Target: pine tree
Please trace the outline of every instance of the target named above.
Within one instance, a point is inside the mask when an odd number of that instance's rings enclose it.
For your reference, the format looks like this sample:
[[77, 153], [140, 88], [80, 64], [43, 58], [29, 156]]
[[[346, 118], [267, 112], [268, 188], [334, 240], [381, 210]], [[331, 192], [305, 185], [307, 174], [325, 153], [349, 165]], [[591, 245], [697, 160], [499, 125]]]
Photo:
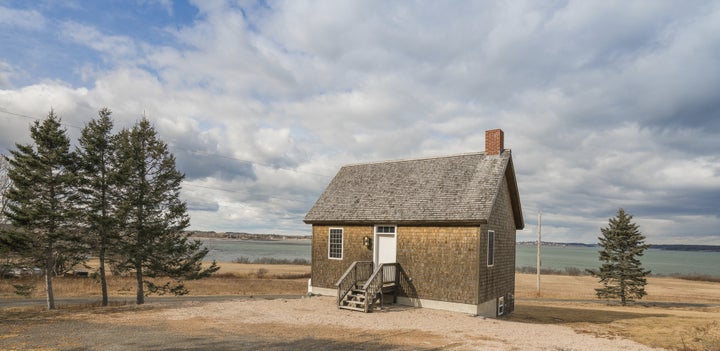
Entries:
[[598, 272], [592, 272], [594, 276], [599, 277], [603, 287], [596, 289], [596, 294], [599, 299], [619, 298], [623, 306], [637, 298], [642, 299], [646, 294], [644, 287], [647, 283], [646, 278], [650, 271], [643, 270], [639, 257], [643, 256], [644, 251], [650, 246], [644, 243], [645, 237], [640, 233], [639, 228], [632, 220], [633, 216], [626, 213], [621, 207], [615, 218], [610, 218], [608, 227], [601, 229], [602, 235], [599, 239], [599, 244], [602, 248], [599, 258], [602, 263]]
[[[119, 212], [124, 230], [121, 244], [123, 261], [117, 268], [124, 270], [134, 270], [137, 284], [136, 299], [137, 304], [144, 304], [144, 285], [148, 286], [149, 292], [183, 294], [187, 292], [182, 284], [182, 279], [195, 279], [207, 276], [218, 269], [214, 261], [210, 268], [203, 269], [201, 263], [207, 252], [198, 240], [190, 241], [184, 230], [190, 224], [185, 203], [180, 198], [180, 188], [184, 175], [176, 170], [174, 156], [169, 152], [166, 144], [158, 138], [154, 129], [145, 117], [130, 130], [124, 130], [119, 134], [117, 148], [121, 189], [120, 193]], [[157, 285], [146, 277], [172, 277], [176, 283], [169, 282], [163, 285]]]
[[115, 150], [114, 136], [111, 134], [113, 123], [110, 117], [112, 112], [107, 108], [102, 108], [98, 114], [98, 118], [90, 121], [82, 130], [77, 151], [79, 158], [79, 171], [83, 209], [83, 222], [87, 240], [99, 258], [99, 274], [101, 286], [102, 306], [108, 306], [108, 296], [106, 274], [106, 260], [109, 249], [113, 248], [116, 241], [117, 228], [115, 199], [116, 191], [116, 171], [114, 162]]
[[16, 144], [17, 150], [11, 150], [10, 167], [8, 175], [14, 183], [7, 193], [9, 201], [5, 213], [15, 227], [21, 229], [22, 245], [21, 255], [31, 259], [33, 263], [44, 269], [46, 294], [48, 309], [55, 309], [52, 281], [57, 266], [71, 265], [83, 259], [82, 249], [74, 235], [73, 227], [76, 213], [73, 204], [76, 199], [75, 185], [76, 181], [74, 153], [70, 153], [70, 142], [65, 130], [61, 128], [61, 119], [51, 110], [46, 119], [34, 123], [30, 129], [34, 145], [24, 145]]

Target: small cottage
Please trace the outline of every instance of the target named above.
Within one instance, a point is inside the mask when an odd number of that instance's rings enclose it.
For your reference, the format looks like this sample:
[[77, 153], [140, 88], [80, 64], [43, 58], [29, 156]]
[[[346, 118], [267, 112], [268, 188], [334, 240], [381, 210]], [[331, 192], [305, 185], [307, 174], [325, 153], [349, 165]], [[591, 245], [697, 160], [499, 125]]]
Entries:
[[304, 218], [304, 222], [312, 225], [312, 261], [310, 290], [314, 293], [337, 296], [338, 307], [368, 312], [381, 307], [386, 298], [407, 305], [463, 312], [492, 317], [512, 312], [514, 308], [516, 230], [524, 228], [524, 224], [517, 184], [510, 150], [504, 148], [504, 134], [501, 129], [486, 131], [486, 152], [418, 159], [347, 165], [342, 167]]

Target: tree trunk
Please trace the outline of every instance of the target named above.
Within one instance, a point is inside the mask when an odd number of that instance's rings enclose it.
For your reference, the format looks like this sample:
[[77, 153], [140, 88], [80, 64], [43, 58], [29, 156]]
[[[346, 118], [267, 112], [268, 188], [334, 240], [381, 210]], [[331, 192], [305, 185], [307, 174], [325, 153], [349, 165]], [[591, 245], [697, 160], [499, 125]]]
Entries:
[[48, 310], [54, 310], [55, 308], [54, 296], [52, 284], [53, 264], [53, 256], [48, 256], [46, 260], [45, 271], [45, 279], [46, 297]]
[[136, 273], [137, 285], [136, 304], [140, 305], [145, 303], [144, 302], [144, 292], [143, 285], [142, 264], [140, 263], [136, 263], [135, 265]]
[[108, 294], [106, 277], [105, 264], [105, 250], [104, 243], [102, 243], [99, 254], [99, 266], [100, 278], [102, 298], [101, 306], [108, 306]]

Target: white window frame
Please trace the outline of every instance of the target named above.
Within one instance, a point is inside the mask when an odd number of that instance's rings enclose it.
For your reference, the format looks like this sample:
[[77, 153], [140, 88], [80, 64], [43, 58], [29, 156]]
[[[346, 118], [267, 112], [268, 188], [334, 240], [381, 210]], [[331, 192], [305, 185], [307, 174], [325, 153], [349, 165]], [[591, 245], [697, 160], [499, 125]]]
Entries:
[[[397, 226], [395, 225], [375, 225], [374, 228], [374, 233], [375, 235], [380, 234], [397, 234]], [[383, 232], [378, 231], [378, 228], [393, 228], [392, 231], [393, 232], [387, 232], [383, 231]]]
[[[328, 259], [337, 260], [342, 260], [344, 256], [344, 232], [343, 228], [329, 228], [328, 237]], [[333, 234], [337, 235], [338, 233], [340, 236], [339, 242], [340, 248], [339, 253], [339, 257], [333, 257], [333, 252], [332, 250], [333, 244], [339, 244], [337, 243], [333, 243]]]
[[490, 267], [494, 266], [495, 248], [495, 231], [493, 230], [488, 230], [487, 254], [487, 266]]

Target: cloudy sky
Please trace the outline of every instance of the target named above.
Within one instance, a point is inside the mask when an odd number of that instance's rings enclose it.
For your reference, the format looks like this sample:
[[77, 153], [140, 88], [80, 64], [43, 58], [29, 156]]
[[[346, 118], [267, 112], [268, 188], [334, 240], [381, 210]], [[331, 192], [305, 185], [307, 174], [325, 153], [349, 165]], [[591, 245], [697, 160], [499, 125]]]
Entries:
[[182, 189], [192, 217], [192, 229], [267, 233], [308, 234], [311, 230], [301, 219], [343, 164], [484, 151], [484, 130], [503, 128], [506, 148], [512, 148], [526, 225], [518, 234], [518, 241], [535, 239], [538, 210], [542, 211], [544, 240], [595, 243], [600, 230], [621, 206], [633, 215], [650, 243], [720, 244], [720, 3], [709, 1], [321, 1], [173, 1], [169, 0], [67, 1], [0, 1], [0, 154], [30, 140], [28, 128], [34, 119], [45, 117], [52, 107], [61, 117], [73, 139], [102, 106], [111, 108], [117, 129], [131, 126], [144, 114], [151, 120], [178, 159], [178, 169], [187, 175]]

